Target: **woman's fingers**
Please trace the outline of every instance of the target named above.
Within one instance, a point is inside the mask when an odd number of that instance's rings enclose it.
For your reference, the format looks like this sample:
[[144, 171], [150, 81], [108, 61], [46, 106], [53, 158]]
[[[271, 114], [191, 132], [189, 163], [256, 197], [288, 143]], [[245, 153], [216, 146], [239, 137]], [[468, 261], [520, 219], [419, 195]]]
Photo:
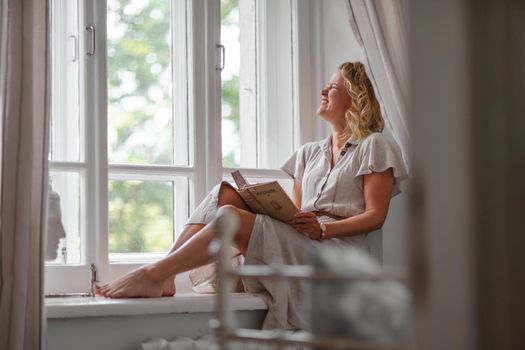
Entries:
[[319, 234], [320, 229], [318, 220], [316, 215], [312, 212], [306, 211], [298, 212], [291, 221], [290, 224], [299, 232], [312, 239], [316, 239]]
[[309, 225], [294, 225], [294, 228], [299, 232], [303, 234], [307, 234], [310, 236], [317, 236], [319, 233], [320, 228], [315, 226]]
[[294, 218], [298, 218], [307, 217], [314, 218], [318, 217], [312, 212], [306, 211], [302, 211], [295, 214]]
[[293, 227], [300, 231], [303, 230], [310, 230], [315, 229], [315, 226], [314, 226], [310, 224], [297, 224], [292, 226], [295, 226]]
[[296, 217], [290, 222], [293, 224], [312, 223], [316, 223], [317, 221], [317, 217], [315, 216], [312, 217], [308, 216], [302, 216], [300, 217]]
[[296, 224], [292, 225], [295, 229], [300, 231], [309, 230], [313, 231], [320, 230], [319, 224], [315, 222], [316, 223], [312, 223]]

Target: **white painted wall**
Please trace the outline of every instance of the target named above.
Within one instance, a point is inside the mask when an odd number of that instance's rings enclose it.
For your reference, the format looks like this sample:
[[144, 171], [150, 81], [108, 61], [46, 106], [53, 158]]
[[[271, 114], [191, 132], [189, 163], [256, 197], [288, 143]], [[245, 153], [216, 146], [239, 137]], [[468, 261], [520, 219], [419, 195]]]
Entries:
[[[95, 349], [128, 350], [142, 350], [141, 343], [153, 338], [161, 338], [169, 340], [180, 336], [196, 338], [213, 333], [209, 327], [209, 321], [214, 317], [213, 313], [205, 312], [203, 313], [185, 313], [98, 317], [70, 318], [63, 318], [49, 319], [47, 325], [47, 349], [52, 350], [91, 350]], [[236, 311], [236, 319], [239, 325], [246, 328], [257, 328], [261, 327], [266, 311], [262, 310]]]
[[[313, 56], [316, 60], [316, 86], [312, 97], [313, 101], [319, 101], [320, 90], [338, 68], [340, 64], [346, 61], [365, 61], [365, 54], [355, 38], [349, 21], [347, 7], [347, 0], [311, 0], [311, 18], [313, 27], [317, 30], [317, 35], [312, 35]], [[404, 270], [407, 265], [407, 242], [406, 238], [407, 230], [408, 205], [407, 194], [407, 183], [402, 187], [403, 192], [392, 200], [388, 217], [383, 229], [383, 264], [390, 268]], [[318, 137], [322, 138], [330, 132], [328, 127], [325, 123], [319, 131]]]
[[[436, 350], [441, 349], [512, 349], [502, 344], [476, 344], [474, 336], [478, 313], [474, 306], [484, 294], [474, 283], [476, 278], [485, 279], [485, 272], [474, 269], [473, 260], [475, 250], [482, 246], [477, 232], [473, 230], [474, 188], [479, 175], [474, 172], [473, 160], [478, 160], [482, 166], [478, 169], [501, 172], [506, 168], [489, 169], [485, 167], [492, 162], [487, 153], [481, 158], [475, 157], [472, 149], [475, 132], [482, 130], [473, 127], [479, 116], [472, 113], [472, 95], [474, 91], [473, 71], [470, 62], [477, 60], [468, 49], [472, 47], [469, 37], [472, 33], [469, 1], [445, 1], [419, 0], [411, 2], [410, 18], [411, 22], [411, 126], [414, 148], [412, 152], [414, 168], [418, 170], [413, 179], [415, 196], [411, 204], [411, 221], [414, 225], [411, 234], [412, 254], [414, 271], [420, 270], [412, 275], [412, 281], [415, 310], [413, 314], [414, 324], [414, 349]], [[500, 295], [493, 307], [504, 309], [506, 296]], [[481, 135], [479, 140], [494, 142], [493, 135], [489, 132]], [[503, 320], [496, 317], [490, 319], [490, 327], [497, 327]], [[488, 104], [490, 118], [494, 119], [495, 104]], [[490, 101], [497, 101], [497, 94], [488, 93]], [[505, 123], [505, 112], [495, 114]], [[492, 41], [482, 38], [483, 46]], [[491, 201], [484, 192], [482, 200]], [[479, 28], [485, 27], [487, 23], [479, 23]], [[488, 52], [494, 47], [488, 44]], [[492, 233], [500, 235], [499, 230]], [[501, 182], [495, 182], [501, 187]]]
[[322, 35], [324, 43], [324, 50], [322, 50], [325, 73], [331, 75], [343, 61], [365, 61], [365, 54], [356, 40], [349, 22], [347, 6], [347, 0], [334, 0], [326, 1], [318, 0], [321, 6], [321, 12], [324, 21], [323, 26]]

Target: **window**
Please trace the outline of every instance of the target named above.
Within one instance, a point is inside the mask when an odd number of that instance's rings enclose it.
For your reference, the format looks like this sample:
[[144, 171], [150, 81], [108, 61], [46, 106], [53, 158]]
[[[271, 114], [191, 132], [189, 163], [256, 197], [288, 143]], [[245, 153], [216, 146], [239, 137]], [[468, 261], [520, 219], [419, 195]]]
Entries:
[[88, 291], [90, 278], [90, 264], [96, 264], [101, 279], [110, 279], [145, 262], [156, 260], [165, 254], [193, 208], [220, 179], [229, 179], [231, 168], [242, 168], [249, 180], [281, 179], [285, 187], [290, 188], [290, 183], [278, 168], [298, 144], [295, 125], [296, 115], [293, 102], [297, 84], [294, 75], [295, 50], [293, 18], [298, 1], [266, 0], [229, 0], [205, 1], [169, 0], [85, 2], [81, 0], [53, 0], [52, 41], [53, 88], [50, 159], [50, 187], [59, 197], [64, 233], [49, 232], [45, 293]]
[[122, 262], [153, 259], [162, 256], [170, 247], [174, 240], [174, 232], [182, 227], [188, 211], [188, 177], [184, 174], [176, 175], [178, 169], [189, 166], [188, 144], [189, 140], [187, 101], [186, 5], [184, 1], [174, 2], [166, 0], [131, 1], [107, 0], [107, 122], [108, 156], [108, 249], [110, 262]]
[[83, 91], [80, 86], [80, 82], [83, 78], [81, 67], [83, 58], [79, 54], [80, 39], [79, 32], [79, 19], [78, 4], [74, 1], [53, 1], [52, 40], [52, 71], [54, 72], [52, 82], [52, 110], [50, 144], [50, 186], [58, 196], [59, 207], [54, 207], [55, 211], [60, 208], [63, 230], [56, 225], [49, 227], [46, 259], [49, 264], [64, 264], [79, 265], [82, 261], [82, 240], [86, 233], [85, 218], [85, 184], [87, 173], [85, 150], [85, 117], [81, 110], [81, 95]]
[[292, 63], [293, 57], [292, 16], [292, 2], [279, 0], [258, 1], [254, 0], [221, 0], [221, 42], [225, 47], [227, 62], [222, 73], [222, 132], [223, 166], [228, 167], [257, 168], [278, 168], [294, 150], [293, 75]]

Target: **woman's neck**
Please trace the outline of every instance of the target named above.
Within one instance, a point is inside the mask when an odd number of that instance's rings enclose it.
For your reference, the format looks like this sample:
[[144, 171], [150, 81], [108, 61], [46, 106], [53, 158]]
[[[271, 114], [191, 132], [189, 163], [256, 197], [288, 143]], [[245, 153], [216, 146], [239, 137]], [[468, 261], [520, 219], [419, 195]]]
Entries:
[[342, 148], [345, 144], [348, 139], [348, 137], [347, 133], [342, 130], [333, 130], [332, 133], [332, 148], [336, 150], [338, 150]]

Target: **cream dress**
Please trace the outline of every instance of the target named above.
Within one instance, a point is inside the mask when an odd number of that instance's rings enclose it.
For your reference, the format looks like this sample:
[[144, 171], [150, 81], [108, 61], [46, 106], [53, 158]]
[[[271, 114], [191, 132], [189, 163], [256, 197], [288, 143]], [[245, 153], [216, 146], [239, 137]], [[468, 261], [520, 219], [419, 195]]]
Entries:
[[[359, 141], [348, 140], [344, 153], [338, 159], [335, 165], [331, 169], [331, 135], [320, 141], [308, 143], [299, 148], [280, 168], [292, 177], [300, 180], [302, 184], [302, 211], [322, 211], [329, 215], [319, 216], [320, 221], [327, 222], [362, 214], [365, 208], [364, 196], [363, 175], [393, 169], [394, 181], [392, 197], [400, 193], [399, 183], [407, 176], [407, 171], [399, 149], [394, 141], [379, 133], [374, 133]], [[298, 265], [308, 264], [310, 255], [314, 246], [335, 245], [349, 245], [359, 247], [380, 259], [381, 252], [375, 251], [370, 243], [371, 232], [352, 236], [316, 241], [310, 239], [296, 231], [292, 226], [265, 215], [257, 215], [254, 224], [244, 262], [247, 265], [264, 265], [275, 264]], [[268, 311], [263, 328], [303, 329], [305, 325], [305, 316], [302, 298], [305, 287], [303, 282], [277, 283], [273, 281], [244, 278], [242, 282], [246, 291], [260, 296], [268, 304]], [[217, 185], [201, 203], [187, 222], [208, 224], [216, 215], [218, 195], [221, 185]]]

